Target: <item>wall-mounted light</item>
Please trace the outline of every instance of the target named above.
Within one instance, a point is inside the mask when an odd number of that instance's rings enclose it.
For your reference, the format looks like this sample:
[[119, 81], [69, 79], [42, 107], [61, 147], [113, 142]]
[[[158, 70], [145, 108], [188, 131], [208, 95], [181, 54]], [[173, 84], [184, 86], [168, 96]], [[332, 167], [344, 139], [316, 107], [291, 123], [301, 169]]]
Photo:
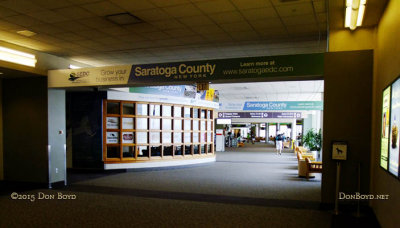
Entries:
[[70, 64], [69, 67], [71, 69], [77, 69], [81, 68], [81, 67], [74, 65]]
[[3, 47], [0, 47], [0, 60], [14, 63], [28, 66], [35, 67], [37, 61], [35, 55], [34, 55], [19, 51]]
[[346, 5], [345, 22], [345, 26], [346, 28], [350, 28], [352, 30], [357, 29], [355, 28], [362, 25], [362, 23], [363, 19], [365, 10], [366, 0], [346, 0]]

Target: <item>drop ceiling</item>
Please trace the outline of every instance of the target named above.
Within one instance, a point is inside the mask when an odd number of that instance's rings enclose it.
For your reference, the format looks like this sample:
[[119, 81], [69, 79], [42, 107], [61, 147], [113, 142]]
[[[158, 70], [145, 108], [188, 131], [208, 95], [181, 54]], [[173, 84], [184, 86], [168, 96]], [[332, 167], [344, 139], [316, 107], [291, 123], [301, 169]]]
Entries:
[[[0, 40], [20, 46], [66, 58], [94, 66], [180, 61], [257, 56], [324, 52], [326, 48], [327, 17], [325, 0], [56, 0], [0, 0]], [[110, 15], [129, 13], [142, 21], [139, 23], [116, 24], [107, 19]], [[27, 36], [17, 32], [26, 30], [36, 33], [36, 35]]]
[[324, 84], [324, 80], [312, 80], [310, 81], [297, 81], [275, 82], [242, 83], [218, 84], [211, 84], [210, 87], [219, 91], [220, 103], [231, 102], [258, 101], [323, 101]]

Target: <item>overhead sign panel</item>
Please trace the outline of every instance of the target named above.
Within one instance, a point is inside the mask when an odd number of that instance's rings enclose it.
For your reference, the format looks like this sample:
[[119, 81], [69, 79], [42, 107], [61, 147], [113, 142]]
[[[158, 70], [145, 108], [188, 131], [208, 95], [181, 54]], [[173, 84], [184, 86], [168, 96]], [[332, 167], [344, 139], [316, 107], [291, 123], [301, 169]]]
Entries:
[[109, 67], [87, 68], [60, 70], [50, 70], [48, 76], [48, 84], [49, 88], [66, 87], [93, 86], [112, 86], [116, 85], [125, 86], [166, 82], [171, 84], [189, 82], [208, 82], [226, 80], [257, 80], [258, 78], [281, 77], [294, 77], [298, 76], [319, 77], [323, 76], [323, 53], [317, 54], [309, 54], [278, 56], [257, 57], [226, 59], [195, 61], [167, 63], [151, 64], [128, 65]]
[[283, 111], [290, 110], [288, 111], [303, 110], [323, 110], [323, 101], [247, 101], [245, 102], [225, 102], [220, 104], [220, 110], [233, 110], [240, 111], [238, 110], [251, 111]]
[[218, 114], [218, 118], [288, 118], [292, 119], [297, 118], [301, 118], [301, 113], [299, 112], [219, 112]]

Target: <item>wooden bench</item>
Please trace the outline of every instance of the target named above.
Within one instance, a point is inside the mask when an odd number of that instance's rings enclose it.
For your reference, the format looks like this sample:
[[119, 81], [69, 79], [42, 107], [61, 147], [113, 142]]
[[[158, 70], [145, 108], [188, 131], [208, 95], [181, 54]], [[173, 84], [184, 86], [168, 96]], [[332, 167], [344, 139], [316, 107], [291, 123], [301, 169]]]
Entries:
[[322, 173], [322, 162], [312, 162], [309, 158], [305, 158], [307, 168], [306, 169], [306, 175], [307, 181], [309, 178], [309, 174], [312, 173]]

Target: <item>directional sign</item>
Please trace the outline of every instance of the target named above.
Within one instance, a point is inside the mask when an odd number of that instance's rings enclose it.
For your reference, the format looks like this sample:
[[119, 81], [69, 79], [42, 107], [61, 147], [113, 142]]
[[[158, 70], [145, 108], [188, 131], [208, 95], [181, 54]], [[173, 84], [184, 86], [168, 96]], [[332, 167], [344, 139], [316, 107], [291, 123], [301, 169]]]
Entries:
[[287, 118], [292, 119], [297, 118], [301, 118], [301, 112], [219, 112], [218, 115], [219, 118]]

